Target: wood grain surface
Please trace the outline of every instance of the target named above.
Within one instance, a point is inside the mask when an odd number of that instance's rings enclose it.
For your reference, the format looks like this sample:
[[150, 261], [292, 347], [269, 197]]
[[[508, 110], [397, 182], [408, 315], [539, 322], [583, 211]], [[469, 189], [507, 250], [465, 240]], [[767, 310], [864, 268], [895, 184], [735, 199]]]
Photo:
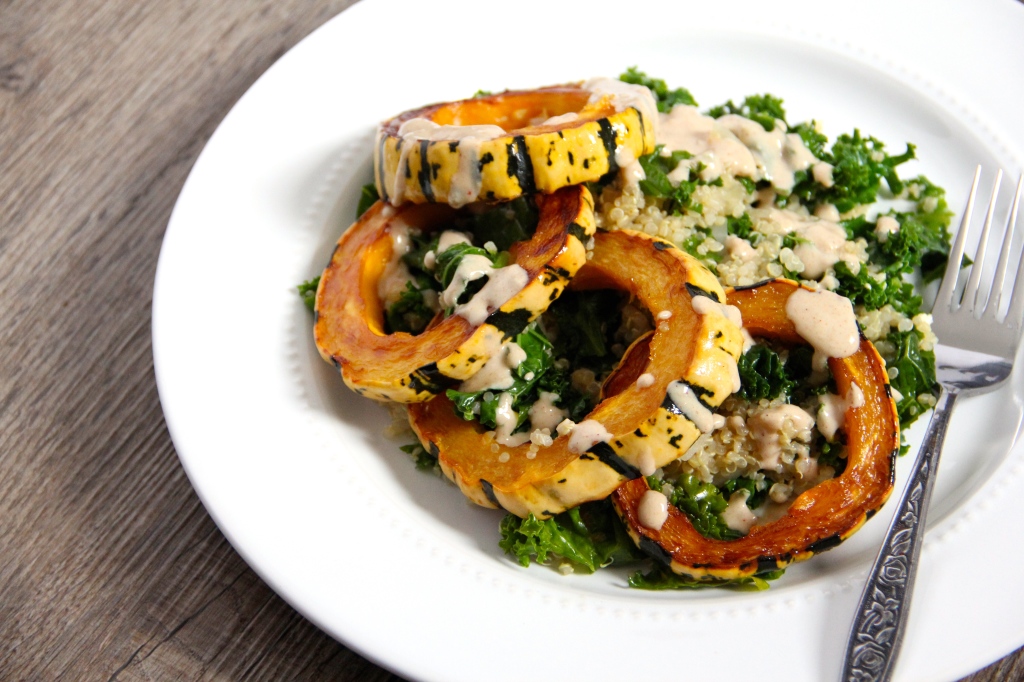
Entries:
[[[151, 293], [159, 247], [175, 200], [194, 161], [219, 122], [257, 77], [291, 46], [348, 5], [350, 1], [258, 0], [139, 2], [132, 0], [0, 0], [0, 680], [399, 680], [324, 634], [277, 597], [238, 556], [207, 514], [183, 474], [163, 420], [154, 381], [150, 334]], [[968, 678], [972, 682], [1024, 679], [1024, 655], [1019, 652]]]

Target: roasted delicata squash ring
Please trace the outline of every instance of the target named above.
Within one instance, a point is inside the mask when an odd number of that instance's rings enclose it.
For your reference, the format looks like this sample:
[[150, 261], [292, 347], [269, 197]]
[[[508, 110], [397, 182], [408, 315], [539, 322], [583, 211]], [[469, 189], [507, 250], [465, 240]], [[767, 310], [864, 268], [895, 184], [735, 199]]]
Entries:
[[408, 406], [410, 422], [422, 445], [437, 456], [442, 470], [473, 502], [486, 507], [500, 507], [523, 518], [530, 513], [543, 519], [584, 502], [606, 497], [623, 481], [641, 475], [631, 452], [617, 453], [616, 440], [632, 432], [663, 405], [670, 382], [681, 379], [698, 389], [706, 406], [718, 406], [733, 390], [733, 380], [723, 368], [736, 361], [743, 347], [740, 329], [723, 317], [696, 314], [690, 300], [695, 296], [710, 295], [725, 299], [719, 282], [701, 263], [665, 241], [633, 231], [598, 232], [592, 257], [570, 284], [573, 289], [615, 288], [629, 293], [653, 314], [663, 313], [661, 322], [650, 338], [647, 371], [654, 377], [650, 384], [633, 383], [598, 404], [586, 419], [596, 421], [612, 436], [609, 442], [599, 442], [580, 454], [569, 449], [570, 437], [557, 437], [551, 445], [532, 453], [528, 444], [517, 447], [490, 447], [494, 442], [480, 425], [461, 419], [445, 396]]
[[[851, 535], [882, 506], [892, 491], [895, 459], [899, 445], [899, 421], [890, 392], [885, 365], [871, 343], [862, 337], [859, 350], [849, 358], [827, 360], [840, 394], [844, 396], [854, 382], [862, 389], [866, 403], [861, 407], [849, 407], [845, 413], [847, 465], [842, 475], [825, 481], [799, 495], [782, 518], [753, 528], [742, 538], [726, 541], [708, 539], [696, 531], [685, 514], [670, 504], [668, 518], [660, 530], [647, 528], [639, 522], [638, 507], [649, 486], [643, 477], [623, 484], [611, 498], [635, 543], [673, 571], [699, 578], [733, 579], [780, 568], [834, 547]], [[804, 343], [785, 313], [786, 300], [800, 285], [788, 280], [777, 280], [727, 293], [728, 302], [741, 309], [744, 325], [753, 336], [793, 345]]]
[[392, 254], [391, 230], [406, 226], [424, 231], [443, 227], [456, 213], [451, 207], [435, 205], [407, 205], [396, 209], [379, 201], [342, 235], [320, 281], [316, 297], [314, 336], [320, 355], [339, 368], [346, 384], [358, 393], [372, 399], [402, 402], [422, 401], [473, 375], [500, 348], [502, 341], [518, 333], [556, 298], [586, 260], [586, 244], [595, 231], [592, 196], [584, 186], [575, 186], [551, 195], [537, 196], [539, 222], [533, 237], [509, 248], [515, 263], [527, 271], [528, 285], [487, 317], [483, 324], [475, 325], [457, 314], [437, 321], [420, 334], [384, 333], [384, 313], [377, 287]]
[[457, 207], [471, 202], [509, 200], [524, 194], [551, 193], [565, 186], [594, 181], [655, 148], [656, 107], [648, 89], [603, 79], [577, 87], [565, 86], [526, 91], [512, 91], [472, 99], [436, 104], [404, 113], [380, 125], [377, 136], [375, 158], [375, 181], [380, 196], [394, 205], [405, 203], [446, 203]]

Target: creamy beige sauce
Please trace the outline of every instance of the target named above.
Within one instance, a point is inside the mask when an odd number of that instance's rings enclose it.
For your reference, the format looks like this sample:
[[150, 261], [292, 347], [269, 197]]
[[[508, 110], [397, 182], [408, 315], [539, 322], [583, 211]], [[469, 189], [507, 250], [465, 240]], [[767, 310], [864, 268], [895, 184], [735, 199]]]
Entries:
[[714, 413], [700, 402], [697, 396], [685, 382], [676, 381], [669, 384], [667, 391], [669, 397], [687, 419], [693, 423], [702, 433], [709, 433], [724, 425], [724, 418]]
[[824, 203], [819, 205], [815, 208], [814, 215], [820, 219], [836, 223], [841, 220], [841, 215], [835, 205], [828, 203]]
[[734, 492], [730, 497], [727, 507], [721, 514], [722, 521], [731, 529], [744, 534], [748, 533], [750, 529], [756, 522], [757, 518], [751, 509], [747, 506], [746, 502], [749, 496], [749, 491], [744, 489]]
[[812, 368], [820, 373], [826, 370], [828, 357], [845, 358], [851, 356], [858, 350], [860, 343], [860, 335], [852, 305], [849, 299], [829, 291], [811, 291], [801, 288], [792, 293], [786, 302], [786, 315], [793, 323], [797, 332], [814, 350], [812, 361]]
[[652, 490], [647, 490], [641, 498], [637, 508], [638, 520], [644, 527], [654, 530], [660, 530], [668, 518], [668, 507], [669, 503], [667, 498], [663, 493]]
[[461, 383], [458, 390], [462, 392], [476, 392], [489, 389], [502, 390], [510, 388], [515, 382], [515, 376], [512, 371], [517, 368], [525, 357], [525, 353], [514, 341], [499, 347], [491, 347], [485, 350], [490, 351], [490, 356], [480, 369], [469, 378]]
[[816, 418], [817, 428], [828, 441], [833, 441], [837, 431], [844, 428], [847, 409], [864, 407], [865, 397], [861, 388], [855, 383], [851, 383], [850, 387], [845, 396], [840, 396], [828, 393], [819, 396], [820, 405]]
[[635, 108], [643, 116], [645, 125], [657, 126], [658, 118], [657, 104], [652, 93], [647, 87], [626, 83], [617, 79], [603, 77], [589, 80], [582, 87], [592, 93], [587, 104], [596, 104], [606, 97], [616, 112], [622, 112], [631, 107]]
[[881, 216], [877, 219], [874, 233], [880, 242], [884, 243], [888, 240], [889, 236], [898, 233], [900, 229], [900, 224], [894, 217], [885, 215], [887, 216]]
[[735, 235], [728, 235], [725, 239], [724, 245], [729, 256], [732, 260], [747, 261], [756, 259], [758, 254], [748, 240], [739, 237]]
[[563, 421], [568, 415], [567, 410], [557, 407], [555, 403], [559, 399], [559, 395], [554, 393], [541, 391], [537, 401], [529, 408], [529, 416], [532, 427], [536, 430], [548, 429], [549, 434], [555, 430], [559, 423]]
[[772, 131], [765, 131], [761, 124], [739, 115], [731, 114], [718, 119], [720, 124], [735, 134], [751, 151], [757, 163], [760, 179], [768, 180], [773, 187], [785, 193], [789, 193], [795, 185], [794, 172], [807, 169], [818, 160], [805, 145], [799, 135], [787, 132], [785, 124], [777, 120]]
[[411, 249], [410, 227], [396, 220], [389, 225], [389, 235], [391, 239], [392, 247], [391, 255], [378, 282], [378, 296], [386, 309], [397, 301], [406, 288], [406, 284], [412, 279], [412, 275], [402, 259]]
[[834, 186], [833, 170], [833, 166], [825, 162], [816, 162], [811, 167], [811, 175], [815, 182], [827, 188]]
[[[677, 105], [668, 113], [659, 115], [657, 142], [665, 146], [666, 151], [687, 151], [693, 156], [681, 162], [668, 176], [675, 185], [688, 177], [691, 170], [703, 164], [699, 177], [708, 182], [726, 173], [756, 180], [768, 180], [775, 190], [788, 194], [795, 184], [795, 172], [809, 169], [818, 161], [797, 134], [788, 133], [783, 122], [777, 120], [773, 131], [767, 131], [758, 123], [738, 115], [730, 114], [717, 119], [701, 114], [695, 106]], [[823, 167], [818, 174], [826, 172]]]
[[495, 442], [510, 447], [516, 447], [525, 443], [530, 440], [530, 434], [525, 432], [513, 434], [518, 422], [518, 413], [512, 409], [514, 398], [510, 393], [504, 392], [499, 395], [495, 418], [496, 427], [495, 434]]
[[578, 112], [568, 112], [563, 114], [547, 118], [540, 122], [539, 125], [544, 126], [560, 126], [578, 120], [579, 116]]
[[487, 283], [468, 301], [455, 307], [454, 314], [464, 317], [470, 324], [477, 325], [482, 324], [490, 314], [522, 290], [529, 282], [527, 271], [517, 264], [495, 269], [490, 261], [486, 256], [471, 254], [463, 257], [458, 266], [450, 284], [440, 295], [440, 302], [446, 307], [452, 307], [465, 290], [469, 283], [487, 276]]
[[608, 442], [612, 436], [604, 427], [601, 423], [595, 420], [586, 420], [577, 424], [573, 427], [569, 437], [568, 449], [572, 452], [578, 454], [586, 451], [598, 443], [603, 442]]
[[437, 254], [439, 255], [457, 244], [472, 244], [470, 236], [460, 231], [452, 230], [445, 230], [438, 236], [438, 241]]
[[637, 388], [644, 389], [642, 388], [647, 388], [654, 384], [655, 378], [653, 374], [649, 373], [643, 373], [637, 378], [636, 383]]
[[766, 218], [785, 234], [794, 234], [803, 241], [791, 249], [804, 265], [801, 275], [804, 279], [818, 279], [839, 261], [843, 259], [856, 260], [855, 258], [844, 253], [843, 248], [846, 242], [846, 231], [836, 223], [818, 218], [811, 218], [786, 210], [773, 209], [767, 211]]
[[669, 112], [658, 115], [657, 143], [664, 145], [665, 152], [684, 151], [691, 153], [692, 158], [684, 160], [669, 175], [669, 179], [676, 184], [688, 177], [690, 169], [702, 163], [705, 167], [699, 176], [707, 182], [724, 174], [729, 174], [754, 178], [758, 175], [756, 160], [750, 150], [730, 131], [713, 118], [702, 114], [695, 106], [677, 105]]
[[777, 470], [782, 449], [779, 439], [780, 433], [787, 422], [799, 433], [809, 432], [815, 423], [815, 419], [807, 412], [798, 406], [789, 404], [783, 404], [765, 410], [753, 415], [747, 419], [747, 427], [755, 441], [759, 460], [762, 469], [769, 470]]

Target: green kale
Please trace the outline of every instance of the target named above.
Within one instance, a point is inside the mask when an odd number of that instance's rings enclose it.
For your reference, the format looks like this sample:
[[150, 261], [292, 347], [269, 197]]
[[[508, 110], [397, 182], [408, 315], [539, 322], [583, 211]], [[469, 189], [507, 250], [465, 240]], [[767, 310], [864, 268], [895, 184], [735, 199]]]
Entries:
[[780, 578], [784, 573], [784, 569], [761, 573], [750, 577], [731, 579], [706, 579], [702, 580], [674, 573], [666, 568], [662, 567], [656, 567], [652, 571], [645, 573], [639, 571], [630, 576], [628, 583], [630, 587], [649, 590], [675, 590], [700, 589], [714, 587], [722, 587], [744, 591], [762, 591], [769, 588], [769, 582]]
[[822, 159], [825, 153], [828, 140], [827, 136], [819, 131], [814, 121], [809, 122], [803, 122], [795, 125], [790, 128], [790, 132], [798, 134], [806, 146], [816, 158]]
[[677, 104], [696, 106], [696, 102], [689, 91], [684, 88], [669, 90], [664, 80], [649, 77], [644, 72], [640, 71], [635, 66], [629, 68], [626, 72], [620, 75], [619, 79], [624, 82], [644, 86], [650, 89], [655, 98], [659, 112], [668, 113]]
[[739, 490], [747, 490], [749, 494], [746, 501], [746, 505], [752, 509], [758, 508], [767, 498], [769, 487], [764, 483], [759, 487], [758, 482], [751, 478], [741, 476], [725, 482], [720, 488], [724, 497], [729, 498], [735, 492]]
[[550, 306], [548, 311], [557, 328], [557, 334], [554, 340], [555, 356], [579, 360], [609, 359], [611, 342], [608, 337], [620, 324], [619, 306], [621, 299], [621, 293], [610, 290], [596, 290], [580, 292], [565, 292]]
[[895, 369], [895, 377], [890, 380], [891, 386], [899, 392], [901, 398], [897, 403], [897, 410], [902, 428], [904, 428], [917, 419], [927, 408], [917, 399], [922, 395], [928, 394], [935, 395], [938, 389], [935, 373], [935, 360], [933, 351], [925, 351], [920, 348], [921, 335], [915, 328], [905, 332], [891, 331], [885, 339], [896, 347], [895, 359], [887, 364], [890, 370]]
[[493, 243], [499, 251], [507, 251], [513, 243], [531, 238], [536, 230], [539, 217], [539, 213], [532, 200], [524, 197], [500, 204], [488, 210], [463, 217], [456, 221], [457, 229], [473, 234], [474, 243], [479, 244]]
[[[696, 530], [706, 537], [719, 540], [729, 540], [739, 538], [742, 534], [728, 527], [720, 516], [729, 504], [722, 491], [711, 483], [704, 483], [692, 474], [685, 474], [672, 482], [674, 487], [669, 501], [687, 515]], [[652, 477], [647, 477], [648, 483], [654, 489], [660, 489], [660, 483]]]
[[824, 436], [819, 434], [815, 444], [818, 452], [818, 463], [822, 466], [831, 466], [835, 471], [836, 476], [841, 475], [845, 469], [847, 461], [845, 454], [845, 440], [846, 436], [843, 431], [837, 431], [836, 436], [836, 440], [832, 442], [827, 441]]
[[640, 157], [639, 162], [644, 171], [645, 179], [640, 181], [639, 187], [646, 196], [665, 200], [661, 209], [671, 214], [681, 214], [687, 210], [693, 210], [692, 195], [699, 183], [695, 180], [683, 180], [674, 185], [667, 175], [672, 172], [681, 161], [691, 157], [690, 153], [683, 151], [674, 151], [667, 155], [662, 154], [663, 146], [659, 145], [654, 152]]
[[756, 344], [741, 356], [737, 364], [741, 381], [740, 397], [746, 401], [771, 400], [780, 396], [788, 396], [796, 385], [785, 373], [784, 364], [778, 354], [766, 345]]
[[536, 387], [542, 376], [552, 368], [553, 360], [551, 343], [534, 325], [517, 335], [515, 341], [527, 356], [513, 371], [513, 386], [500, 390], [484, 390], [476, 392], [462, 392], [452, 389], [446, 391], [447, 396], [464, 420], [477, 420], [486, 427], [493, 429], [497, 427], [496, 419], [500, 393], [509, 393], [513, 399], [511, 407], [519, 415], [517, 427], [527, 421], [527, 409], [516, 409], [526, 405], [531, 405], [538, 397]]
[[525, 519], [509, 514], [500, 523], [501, 539], [498, 546], [524, 566], [529, 566], [532, 560], [543, 563], [560, 558], [589, 573], [609, 564], [635, 561], [641, 558], [607, 500], [583, 505], [545, 520], [539, 520], [532, 513]]
[[820, 140], [811, 136], [813, 129], [805, 126], [796, 126], [802, 138], [814, 142], [811, 152], [832, 166], [833, 185], [824, 187], [805, 174], [794, 188], [792, 194], [811, 210], [822, 203], [832, 203], [841, 214], [860, 206], [872, 204], [877, 200], [881, 187], [881, 181], [885, 180], [891, 194], [898, 195], [904, 186], [896, 170], [897, 166], [915, 157], [914, 146], [909, 143], [905, 152], [891, 157], [885, 150], [885, 144], [873, 137], [863, 137], [858, 129], [852, 135], [844, 134], [838, 137], [829, 151], [825, 151]]
[[881, 273], [881, 280], [873, 276], [866, 266], [861, 266], [855, 275], [845, 261], [838, 261], [835, 266], [835, 276], [839, 283], [836, 293], [849, 298], [855, 306], [862, 305], [871, 310], [878, 310], [888, 303], [896, 310], [912, 316], [920, 311], [921, 297], [914, 295], [914, 286], [902, 278], [902, 273]]
[[400, 450], [410, 455], [414, 458], [416, 468], [421, 471], [439, 472], [440, 471], [437, 457], [429, 452], [418, 443], [413, 443], [400, 446]]
[[422, 332], [433, 318], [435, 314], [434, 310], [427, 304], [424, 298], [424, 291], [431, 290], [428, 278], [420, 277], [415, 284], [411, 281], [407, 282], [405, 290], [401, 293], [398, 300], [388, 307], [385, 313], [386, 332], [390, 333], [399, 332], [418, 334]]
[[752, 222], [748, 213], [743, 213], [739, 218], [727, 217], [727, 233], [746, 240], [756, 247], [763, 237], [761, 233], [753, 229]]
[[297, 286], [297, 290], [303, 302], [310, 311], [314, 311], [316, 293], [320, 279], [320, 275], [310, 280], [304, 282]]
[[708, 115], [714, 118], [719, 118], [727, 114], [738, 114], [759, 123], [765, 130], [770, 132], [774, 129], [776, 120], [785, 121], [785, 113], [782, 100], [769, 94], [753, 95], [745, 98], [742, 105], [737, 106], [730, 100], [723, 104], [712, 108], [708, 111]]
[[363, 215], [371, 206], [379, 200], [379, 194], [374, 183], [370, 183], [361, 187], [361, 194], [358, 202], [356, 214], [357, 219]]
[[492, 261], [493, 256], [484, 249], [464, 242], [460, 242], [453, 245], [441, 253], [436, 255], [436, 262], [434, 270], [434, 278], [439, 284], [442, 290], [447, 288], [454, 278], [457, 269], [463, 258], [469, 255], [476, 255], [485, 257]]

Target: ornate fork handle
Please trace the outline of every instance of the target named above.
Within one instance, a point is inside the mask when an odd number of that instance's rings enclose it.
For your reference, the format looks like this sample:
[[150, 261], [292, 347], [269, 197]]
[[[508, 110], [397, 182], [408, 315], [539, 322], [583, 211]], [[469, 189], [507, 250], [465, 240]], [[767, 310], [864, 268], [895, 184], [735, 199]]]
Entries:
[[927, 509], [950, 416], [958, 394], [942, 389], [914, 467], [914, 472], [902, 497], [864, 590], [847, 647], [842, 678], [843, 682], [883, 682], [890, 679], [904, 633], [924, 530]]

